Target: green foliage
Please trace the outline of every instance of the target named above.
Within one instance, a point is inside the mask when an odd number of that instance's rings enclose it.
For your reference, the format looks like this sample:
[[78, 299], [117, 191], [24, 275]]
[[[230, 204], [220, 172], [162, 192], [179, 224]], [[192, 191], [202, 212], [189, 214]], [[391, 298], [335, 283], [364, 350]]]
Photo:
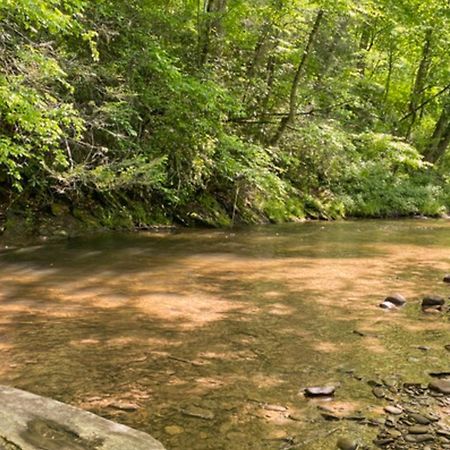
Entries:
[[[449, 72], [450, 17], [448, 3], [438, 0], [428, 2], [375, 0], [310, 1], [246, 0], [165, 1], [3, 0], [0, 7], [0, 211], [17, 200], [47, 208], [54, 197], [74, 206], [72, 213], [85, 223], [115, 228], [145, 226], [153, 220], [226, 226], [238, 222], [298, 220], [306, 216], [329, 219], [347, 216], [439, 215], [450, 205], [449, 155], [440, 147], [436, 164], [424, 163], [434, 133], [442, 137], [443, 146], [450, 135], [450, 118], [446, 113]], [[323, 19], [309, 40], [319, 9], [323, 10]], [[279, 129], [283, 129], [276, 146], [271, 139]]]
[[436, 216], [445, 212], [445, 199], [443, 186], [437, 175], [433, 171], [431, 165], [424, 162], [422, 157], [417, 150], [404, 142], [384, 134], [370, 134], [366, 133], [357, 137], [357, 147], [361, 158], [357, 163], [352, 165], [343, 183], [343, 191], [346, 195], [345, 199], [346, 209], [350, 215], [372, 216], [379, 217], [424, 214]]

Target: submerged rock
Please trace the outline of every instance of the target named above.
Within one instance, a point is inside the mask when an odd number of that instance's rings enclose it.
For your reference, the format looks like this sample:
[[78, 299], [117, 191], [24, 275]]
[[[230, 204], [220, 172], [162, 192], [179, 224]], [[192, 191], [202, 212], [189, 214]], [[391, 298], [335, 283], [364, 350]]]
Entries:
[[337, 444], [337, 448], [341, 450], [357, 450], [358, 446], [358, 443], [354, 440], [350, 438], [346, 437], [342, 437], [338, 439]]
[[429, 375], [434, 378], [449, 378], [450, 376], [450, 371], [446, 370], [448, 371], [437, 371], [429, 372]]
[[388, 407], [387, 405], [384, 409], [387, 413], [395, 415], [399, 415], [402, 414], [403, 410], [403, 408], [390, 405]]
[[410, 413], [408, 417], [413, 421], [421, 425], [427, 425], [431, 423], [431, 420], [423, 415], [418, 413]]
[[173, 436], [180, 434], [184, 432], [184, 430], [182, 427], [175, 425], [169, 425], [164, 428], [164, 430], [165, 432], [170, 435]]
[[215, 418], [215, 414], [212, 411], [195, 406], [189, 406], [189, 407], [182, 409], [181, 410], [182, 414], [192, 417], [208, 420], [212, 420]]
[[439, 379], [433, 381], [429, 383], [429, 389], [433, 391], [441, 393], [446, 395], [450, 395], [450, 379]]
[[373, 395], [378, 398], [380, 399], [385, 397], [385, 393], [384, 390], [379, 387], [374, 387], [372, 390]]
[[409, 443], [418, 443], [429, 442], [434, 441], [434, 436], [430, 434], [409, 434], [405, 436], [405, 441]]
[[272, 404], [265, 404], [261, 407], [264, 407], [262, 408], [269, 411], [280, 412], [284, 412], [288, 411], [288, 408], [284, 406], [280, 405]]
[[424, 425], [413, 425], [408, 428], [408, 432], [411, 434], [424, 434], [429, 433], [430, 430], [428, 426]]
[[445, 304], [445, 300], [443, 297], [435, 295], [428, 295], [430, 296], [425, 296], [422, 301], [422, 308], [425, 309], [425, 308], [442, 306]]

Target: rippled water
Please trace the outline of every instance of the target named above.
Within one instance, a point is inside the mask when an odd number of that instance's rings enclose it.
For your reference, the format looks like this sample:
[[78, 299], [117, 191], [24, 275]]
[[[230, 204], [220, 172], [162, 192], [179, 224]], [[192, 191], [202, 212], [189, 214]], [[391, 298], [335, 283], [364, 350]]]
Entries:
[[[448, 296], [450, 287], [441, 282], [443, 274], [450, 271], [450, 222], [429, 220], [313, 223], [248, 228], [230, 231], [195, 230], [166, 233], [110, 234], [19, 248], [4, 248], [0, 253], [0, 382], [70, 403], [152, 434], [169, 449], [255, 450], [293, 448], [332, 449], [339, 435], [347, 434], [369, 442], [375, 430], [352, 421], [327, 422], [321, 416], [319, 407], [325, 405], [347, 415], [360, 411], [367, 417], [376, 417], [384, 403], [373, 397], [367, 379], [397, 376], [406, 381], [426, 381], [429, 370], [449, 370], [449, 354], [443, 346], [450, 343], [448, 315], [424, 315], [418, 307], [422, 294], [432, 293]], [[333, 401], [310, 401], [301, 394], [304, 386], [341, 383]], [[376, 307], [386, 294], [399, 291], [410, 300], [403, 310], [388, 312]], [[416, 347], [422, 344], [431, 348], [426, 353]]]

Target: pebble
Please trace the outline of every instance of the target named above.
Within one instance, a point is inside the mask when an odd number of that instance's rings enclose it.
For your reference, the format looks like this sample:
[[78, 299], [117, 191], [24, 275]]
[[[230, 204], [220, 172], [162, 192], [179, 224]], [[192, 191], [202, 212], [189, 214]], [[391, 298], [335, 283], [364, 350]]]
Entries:
[[422, 345], [418, 346], [417, 345], [417, 349], [424, 351], [428, 351], [432, 348], [431, 347]]
[[403, 410], [401, 407], [399, 407], [388, 405], [390, 406], [386, 406], [384, 409], [387, 413], [395, 415], [399, 415], [402, 414]]
[[194, 406], [190, 406], [186, 408], [181, 410], [181, 413], [187, 416], [204, 419], [207, 420], [213, 420], [215, 416], [213, 412], [209, 410]]
[[436, 422], [440, 420], [440, 416], [437, 414], [431, 413], [433, 412], [429, 412], [424, 416], [428, 419], [433, 422]]
[[441, 379], [437, 380], [433, 380], [433, 381], [429, 383], [429, 389], [433, 391], [448, 395], [449, 393], [450, 395], [450, 379]]
[[434, 372], [429, 372], [429, 375], [436, 378], [445, 378], [450, 377], [450, 372], [448, 371], [432, 371]]
[[393, 429], [388, 431], [387, 433], [389, 437], [396, 439], [402, 436], [402, 434], [399, 430]]
[[422, 425], [427, 425], [431, 423], [431, 420], [430, 420], [426, 417], [420, 414], [415, 413], [411, 413], [410, 415], [409, 413], [409, 418], [415, 422]]
[[373, 395], [378, 398], [380, 399], [385, 397], [385, 393], [384, 392], [381, 388], [377, 387], [374, 387], [372, 390]]
[[174, 436], [175, 435], [180, 434], [184, 432], [184, 430], [182, 427], [175, 425], [169, 425], [164, 428], [165, 432], [170, 435]]
[[330, 396], [334, 395], [336, 388], [335, 386], [324, 386], [322, 387], [309, 387], [305, 388], [304, 392], [305, 396], [311, 397], [320, 396]]
[[415, 425], [408, 428], [408, 432], [411, 434], [425, 434], [429, 432], [430, 431], [428, 427], [424, 425]]
[[321, 416], [326, 420], [331, 421], [337, 421], [341, 420], [341, 417], [340, 417], [336, 414], [332, 412], [321, 412]]
[[268, 404], [264, 404], [263, 407], [263, 409], [276, 412], [285, 412], [289, 409], [288, 408], [281, 405]]
[[380, 439], [376, 439], [373, 441], [376, 446], [385, 446], [394, 442], [394, 439], [390, 438], [378, 438]]
[[294, 413], [290, 413], [288, 416], [288, 418], [294, 421], [301, 422], [303, 422], [305, 419], [305, 417]]
[[448, 439], [450, 439], [450, 430], [442, 429], [437, 429], [436, 432], [438, 435], [446, 437]]
[[415, 443], [421, 443], [425, 442], [434, 441], [434, 439], [433, 435], [429, 434], [419, 434], [415, 435], [413, 434], [409, 434], [405, 436], [405, 440], [406, 442]]
[[113, 407], [113, 408], [121, 410], [130, 412], [135, 411], [139, 409], [139, 405], [133, 403], [118, 401], [114, 402], [109, 403], [109, 406]]
[[337, 448], [341, 450], [356, 450], [358, 447], [358, 443], [355, 441], [347, 437], [342, 437], [338, 439], [337, 444]]

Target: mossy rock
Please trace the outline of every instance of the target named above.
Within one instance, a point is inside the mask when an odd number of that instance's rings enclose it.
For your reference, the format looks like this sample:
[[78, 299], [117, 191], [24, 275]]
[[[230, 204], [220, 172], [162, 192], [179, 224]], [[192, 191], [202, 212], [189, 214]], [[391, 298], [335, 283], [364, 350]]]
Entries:
[[231, 218], [223, 206], [210, 194], [203, 194], [197, 199], [195, 204], [188, 205], [183, 208], [180, 215], [184, 222], [184, 218], [189, 224], [197, 224], [206, 225], [214, 227], [226, 227], [231, 225]]
[[53, 202], [50, 207], [51, 211], [52, 214], [57, 217], [64, 216], [70, 214], [70, 209], [68, 205], [63, 203], [57, 202]]
[[77, 207], [73, 209], [72, 213], [73, 217], [74, 217], [84, 224], [88, 229], [92, 229], [101, 228], [101, 223], [92, 215], [86, 210], [78, 207]]

